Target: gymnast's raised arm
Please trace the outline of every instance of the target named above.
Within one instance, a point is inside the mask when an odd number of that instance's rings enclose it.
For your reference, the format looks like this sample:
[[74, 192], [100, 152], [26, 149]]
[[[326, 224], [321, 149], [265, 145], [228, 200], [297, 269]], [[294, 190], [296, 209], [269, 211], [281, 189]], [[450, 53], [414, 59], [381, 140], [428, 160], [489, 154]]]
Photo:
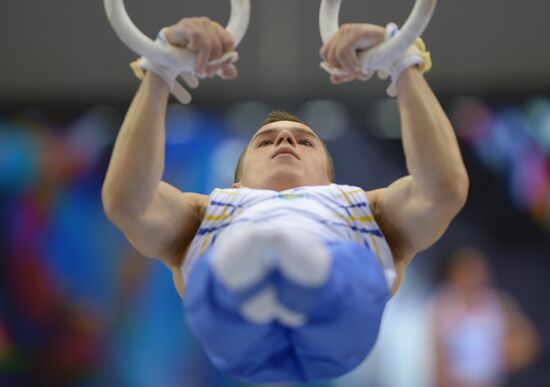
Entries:
[[411, 67], [402, 73], [397, 84], [397, 95], [401, 120], [403, 145], [409, 176], [399, 179], [379, 192], [374, 213], [381, 225], [393, 240], [397, 266], [405, 267], [416, 254], [434, 244], [443, 234], [452, 220], [465, 204], [469, 187], [469, 179], [462, 159], [453, 127], [423, 76], [416, 67]]
[[[469, 185], [469, 179], [462, 159], [453, 127], [422, 74], [420, 66], [411, 65], [406, 53], [401, 62], [388, 71], [396, 83], [396, 88], [402, 127], [402, 139], [409, 175], [398, 180], [386, 188], [372, 192], [370, 197], [374, 199], [374, 214], [392, 247], [397, 265], [406, 265], [416, 253], [429, 247], [439, 239], [450, 223], [465, 203]], [[340, 83], [373, 75], [362, 73], [355, 49], [358, 43], [367, 38], [372, 42], [381, 42], [387, 35], [387, 30], [377, 26], [365, 24], [343, 26], [335, 36], [321, 50], [321, 56], [331, 67], [343, 69], [348, 74], [342, 76], [332, 75], [332, 83]], [[402, 72], [396, 73], [396, 67], [401, 67]]]
[[[183, 252], [193, 237], [201, 221], [201, 211], [206, 205], [207, 196], [191, 193], [184, 193], [162, 180], [165, 155], [165, 118], [170, 91], [166, 80], [152, 71], [147, 71], [126, 115], [116, 141], [102, 190], [102, 200], [105, 211], [110, 220], [123, 231], [130, 242], [140, 253], [148, 257], [161, 259], [172, 269], [180, 266]], [[188, 18], [164, 30], [166, 39], [172, 45], [186, 45], [188, 49], [197, 51], [196, 74], [212, 77], [217, 74], [227, 79], [236, 78], [237, 70], [231, 62], [210, 66], [209, 62], [233, 50], [232, 38], [224, 28], [206, 18]]]

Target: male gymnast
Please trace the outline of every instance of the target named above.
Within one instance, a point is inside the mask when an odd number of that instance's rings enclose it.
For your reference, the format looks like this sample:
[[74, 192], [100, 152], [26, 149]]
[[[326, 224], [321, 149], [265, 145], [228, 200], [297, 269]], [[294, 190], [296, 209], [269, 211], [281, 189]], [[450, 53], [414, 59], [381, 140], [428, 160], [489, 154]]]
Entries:
[[[272, 112], [251, 139], [240, 158], [232, 188], [214, 190], [210, 195], [183, 192], [162, 180], [164, 164], [165, 116], [171, 88], [162, 68], [143, 60], [144, 78], [119, 131], [101, 194], [106, 214], [143, 256], [160, 259], [171, 269], [176, 289], [183, 298], [188, 322], [216, 367], [246, 382], [287, 382], [334, 378], [352, 370], [370, 353], [378, 334], [382, 313], [389, 298], [399, 289], [405, 269], [415, 255], [436, 242], [466, 202], [469, 181], [452, 126], [424, 78], [429, 59], [424, 47], [417, 42], [388, 70], [397, 97], [402, 127], [402, 140], [409, 174], [386, 187], [366, 192], [362, 188], [335, 184], [332, 162], [326, 148], [312, 128], [285, 112]], [[195, 73], [202, 77], [236, 78], [238, 69], [230, 61], [210, 67], [208, 63], [233, 50], [232, 38], [222, 26], [206, 18], [186, 18], [162, 32], [166, 44], [186, 47], [197, 52]], [[342, 25], [337, 34], [321, 48], [320, 55], [332, 67], [344, 70], [346, 75], [330, 76], [335, 84], [369, 77], [359, 67], [356, 49], [363, 39], [382, 43], [396, 28], [365, 24]]]

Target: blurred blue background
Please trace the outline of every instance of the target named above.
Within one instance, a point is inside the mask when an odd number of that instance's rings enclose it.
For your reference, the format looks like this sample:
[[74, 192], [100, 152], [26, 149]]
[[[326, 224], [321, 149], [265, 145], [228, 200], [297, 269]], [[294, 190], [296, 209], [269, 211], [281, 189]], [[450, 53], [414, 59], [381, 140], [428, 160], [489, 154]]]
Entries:
[[[104, 215], [101, 202], [101, 187], [116, 135], [137, 84], [126, 67], [132, 56], [107, 25], [100, 2], [31, 3], [26, 1], [0, 5], [0, 23], [6, 32], [0, 41], [6, 43], [0, 75], [0, 386], [246, 386], [215, 371], [190, 332], [169, 272], [161, 263], [142, 258]], [[516, 372], [507, 372], [503, 386], [550, 386], [550, 305], [544, 297], [550, 292], [550, 64], [550, 55], [542, 36], [549, 36], [540, 2], [524, 1], [521, 15], [512, 1], [490, 2], [480, 9], [474, 1], [442, 4], [425, 36], [436, 65], [428, 77], [457, 131], [472, 184], [468, 204], [436, 245], [416, 257], [397, 296], [390, 302], [376, 350], [358, 369], [343, 378], [310, 386], [420, 387], [435, 385], [432, 306], [441, 285], [444, 264], [453, 251], [465, 245], [479, 247], [488, 259], [494, 285], [514, 298], [537, 333], [539, 349], [535, 358]], [[274, 109], [285, 109], [298, 115], [325, 139], [335, 161], [337, 182], [374, 190], [406, 174], [396, 101], [383, 97], [384, 83], [377, 80], [334, 88], [318, 67], [317, 2], [254, 2], [251, 29], [241, 48], [241, 77], [234, 85], [217, 80], [205, 81], [191, 106], [171, 105], [167, 117], [166, 165], [164, 179], [182, 190], [207, 194], [215, 187], [230, 186], [238, 155], [267, 113]], [[227, 18], [228, 4], [190, 2], [176, 9], [173, 2], [160, 1], [154, 14], [148, 12], [154, 6], [132, 5], [131, 14], [151, 36], [163, 25], [177, 21], [172, 15], [207, 15], [222, 22]], [[393, 20], [402, 22], [411, 5], [402, 0], [389, 5], [376, 0], [372, 5], [353, 3], [343, 9], [342, 19], [383, 23]], [[466, 32], [455, 16], [475, 11], [483, 15], [473, 18]], [[518, 30], [504, 44], [500, 38], [511, 24]], [[484, 16], [491, 15], [496, 27], [487, 30]], [[29, 22], [23, 30], [17, 28], [22, 20]], [[372, 10], [373, 20], [363, 18]], [[499, 6], [497, 17], [490, 11]]]

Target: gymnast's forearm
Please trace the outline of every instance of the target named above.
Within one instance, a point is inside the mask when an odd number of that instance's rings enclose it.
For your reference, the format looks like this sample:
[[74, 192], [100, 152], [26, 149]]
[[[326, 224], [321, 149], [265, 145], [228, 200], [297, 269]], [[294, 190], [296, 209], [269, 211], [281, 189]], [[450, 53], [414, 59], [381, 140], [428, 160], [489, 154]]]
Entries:
[[455, 199], [458, 205], [462, 206], [466, 198], [469, 184], [468, 176], [462, 158], [455, 133], [447, 116], [423, 76], [417, 68], [411, 67], [402, 73], [397, 85], [399, 109], [401, 118], [403, 146], [406, 158], [407, 168], [419, 190], [425, 197], [433, 201], [450, 203]]
[[164, 81], [153, 73], [147, 72], [133, 100], [117, 137], [103, 186], [102, 195], [103, 202], [106, 213], [111, 216], [136, 216], [142, 214], [152, 200], [162, 177], [164, 168], [165, 148], [165, 118], [168, 100], [170, 92]]

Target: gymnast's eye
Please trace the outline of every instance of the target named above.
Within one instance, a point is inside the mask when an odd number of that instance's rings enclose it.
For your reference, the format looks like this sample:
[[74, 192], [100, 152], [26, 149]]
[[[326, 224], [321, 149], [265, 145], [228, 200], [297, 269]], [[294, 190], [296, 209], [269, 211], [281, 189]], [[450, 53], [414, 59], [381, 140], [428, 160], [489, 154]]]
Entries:
[[274, 143], [270, 140], [264, 140], [260, 142], [258, 146], [260, 147]]
[[313, 146], [313, 145], [309, 140], [305, 139], [302, 139], [298, 142], [301, 144], [308, 146]]

